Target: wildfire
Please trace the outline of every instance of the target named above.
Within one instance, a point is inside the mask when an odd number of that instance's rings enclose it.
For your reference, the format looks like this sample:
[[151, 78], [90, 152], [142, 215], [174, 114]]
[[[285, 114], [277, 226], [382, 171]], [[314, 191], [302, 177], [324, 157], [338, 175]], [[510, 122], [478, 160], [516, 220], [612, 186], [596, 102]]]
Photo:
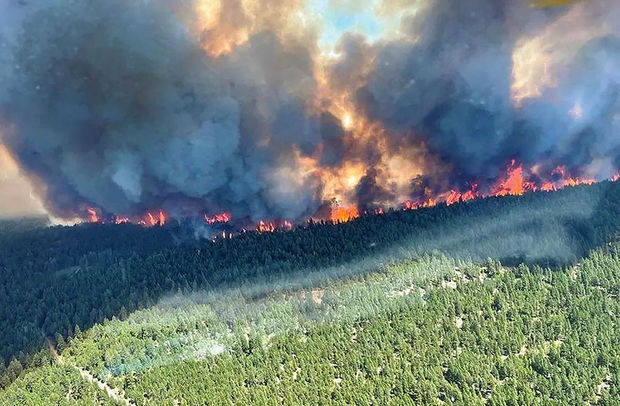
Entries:
[[129, 217], [115, 216], [114, 221], [115, 224], [125, 224], [130, 222], [131, 221]]
[[[534, 168], [525, 168], [515, 160], [510, 162], [506, 171], [496, 182], [490, 184], [481, 179], [472, 179], [468, 191], [452, 185], [442, 185], [442, 189], [425, 191], [421, 198], [411, 199], [411, 182], [416, 176], [425, 175], [428, 167], [436, 167], [440, 159], [432, 156], [425, 145], [403, 143], [396, 149], [386, 141], [393, 138], [383, 124], [375, 121], [360, 109], [354, 90], [365, 84], [374, 66], [372, 50], [368, 48], [369, 56], [362, 59], [347, 79], [350, 86], [342, 86], [330, 77], [332, 65], [344, 57], [342, 50], [330, 46], [326, 49], [321, 49], [313, 63], [318, 96], [308, 101], [309, 109], [322, 113], [326, 110], [338, 120], [345, 133], [341, 135], [347, 145], [372, 145], [377, 158], [372, 164], [376, 172], [369, 171], [366, 152], [361, 149], [348, 155], [336, 166], [325, 165], [323, 157], [330, 145], [321, 144], [311, 153], [296, 151], [295, 161], [285, 172], [295, 171], [295, 179], [321, 184], [322, 201], [337, 201], [330, 210], [329, 214], [322, 217], [336, 223], [346, 222], [360, 217], [356, 191], [367, 179], [388, 193], [372, 202], [376, 214], [401, 202], [406, 209], [432, 207], [442, 203], [450, 205], [490, 196], [516, 196], [535, 191], [553, 191], [569, 186], [594, 183], [592, 179], [573, 178], [566, 171], [540, 176]], [[521, 37], [516, 43], [512, 52], [511, 94], [513, 103], [518, 107], [528, 100], [542, 97], [561, 82], [562, 67], [568, 64], [575, 43], [583, 44], [594, 36], [604, 33], [609, 28], [599, 27], [595, 33], [573, 28], [582, 18], [582, 7], [576, 7], [535, 35]], [[294, 38], [293, 31], [303, 31], [307, 26], [292, 13], [280, 12], [284, 19], [265, 12], [259, 1], [243, 0], [237, 4], [239, 14], [247, 16], [244, 24], [233, 26], [225, 18], [230, 11], [225, 0], [200, 0], [196, 3], [199, 29], [205, 51], [215, 57], [231, 52], [234, 48], [248, 41], [252, 34], [277, 23], [283, 43]], [[264, 220], [248, 227], [262, 233], [291, 228], [285, 222]], [[204, 215], [204, 221], [210, 225], [231, 223], [231, 213]], [[577, 101], [566, 111], [575, 121], [584, 119], [584, 105]], [[554, 4], [570, 0], [530, 0], [531, 4], [539, 6]], [[298, 11], [299, 2], [290, 2], [286, 11]], [[264, 143], [271, 142], [267, 136]]]
[[[526, 171], [521, 164], [517, 164], [516, 160], [512, 160], [508, 166], [505, 176], [501, 177], [491, 188], [490, 193], [484, 193], [480, 192], [478, 183], [471, 183], [470, 191], [462, 192], [453, 189], [446, 193], [440, 194], [434, 198], [429, 196], [423, 201], [405, 201], [402, 206], [403, 210], [414, 210], [422, 208], [435, 206], [439, 203], [443, 203], [449, 206], [461, 202], [469, 201], [474, 199], [494, 196], [496, 197], [512, 195], [518, 196], [528, 192], [543, 191], [556, 191], [568, 187], [573, 187], [581, 185], [590, 185], [596, 183], [596, 179], [588, 178], [571, 177], [565, 166], [557, 166], [550, 174], [550, 180], [536, 182], [527, 179], [534, 175], [539, 176], [538, 172], [539, 168], [536, 166]], [[611, 178], [612, 181], [620, 180], [620, 173]]]
[[[256, 231], [260, 233], [271, 233], [277, 230], [291, 230], [295, 227], [292, 222], [285, 220], [280, 220], [278, 221], [260, 221], [256, 227]], [[243, 232], [246, 232], [245, 228]]]
[[524, 171], [522, 165], [518, 165], [513, 160], [508, 170], [508, 175], [506, 180], [500, 182], [493, 192], [493, 196], [520, 195], [527, 191], [553, 191], [568, 187], [572, 187], [582, 185], [590, 185], [596, 183], [595, 179], [589, 178], [585, 178], [571, 177], [568, 172], [565, 166], [557, 166], [551, 173], [551, 180], [544, 181], [539, 187], [535, 182], [529, 182], [524, 180]]
[[257, 231], [261, 233], [274, 232], [277, 228], [275, 223], [274, 222], [270, 222], [260, 221], [256, 228]]
[[284, 229], [292, 230], [293, 228], [293, 223], [289, 221], [283, 221], [280, 227]]
[[222, 239], [233, 239], [235, 235], [234, 233], [230, 232], [222, 231], [222, 233], [220, 234], [214, 235], [211, 239], [211, 241], [215, 243], [217, 240]]
[[439, 200], [445, 201], [448, 206], [461, 202], [469, 201], [478, 198], [480, 195], [477, 190], [478, 186], [476, 183], [472, 183], [470, 190], [463, 193], [453, 189], [449, 193]]
[[512, 160], [505, 180], [500, 180], [497, 186], [493, 190], [493, 195], [495, 196], [518, 195], [522, 195], [526, 189], [526, 185], [523, 179], [523, 170], [522, 166], [517, 164], [515, 160]]
[[232, 217], [230, 213], [222, 213], [211, 216], [205, 214], [204, 219], [206, 223], [211, 225], [216, 224], [222, 224], [229, 223], [232, 219]]
[[[557, 166], [546, 176], [541, 175], [541, 165], [536, 165], [530, 168], [525, 168], [515, 160], [511, 160], [506, 169], [506, 173], [487, 189], [487, 193], [481, 192], [478, 182], [471, 182], [468, 190], [463, 192], [456, 189], [434, 195], [427, 191], [423, 200], [407, 200], [400, 206], [405, 210], [414, 210], [436, 206], [441, 203], [448, 206], [480, 198], [506, 196], [512, 195], [517, 196], [528, 192], [543, 191], [556, 191], [563, 188], [596, 183], [595, 179], [575, 177], [571, 175], [565, 166]], [[334, 198], [331, 206], [328, 219], [335, 224], [345, 223], [360, 217], [360, 212], [356, 205], [342, 205]], [[137, 220], [124, 216], [114, 216], [112, 221], [115, 225], [133, 222], [147, 227], [162, 226], [167, 223], [167, 215], [161, 210], [149, 212]], [[258, 222], [254, 228], [259, 233], [270, 233], [280, 230], [292, 230], [295, 225], [289, 220], [279, 220], [269, 221], [263, 220]], [[211, 215], [204, 214], [204, 221], [208, 224], [226, 224], [232, 222], [232, 215], [227, 212]], [[106, 222], [94, 207], [87, 209], [88, 221], [92, 223], [102, 223]], [[211, 240], [228, 239], [234, 238], [238, 231], [223, 231], [215, 236]], [[371, 211], [377, 215], [385, 213], [384, 207], [379, 206]], [[611, 181], [620, 181], [620, 172], [611, 177]], [[244, 234], [251, 229], [243, 228]]]
[[164, 212], [160, 210], [160, 211], [154, 214], [150, 212], [147, 213], [142, 220], [139, 221], [138, 224], [149, 227], [162, 226], [166, 225], [166, 216]]
[[436, 206], [438, 202], [436, 199], [430, 198], [422, 202], [409, 200], [403, 203], [403, 209], [406, 210], [416, 210], [422, 208], [427, 208]]
[[330, 220], [336, 223], [348, 222], [349, 221], [355, 219], [359, 217], [359, 212], [356, 206], [343, 207], [339, 206], [336, 206], [331, 208], [330, 215]]
[[98, 223], [100, 222], [100, 218], [98, 214], [96, 209], [92, 208], [90, 208], [87, 210], [89, 218], [89, 222], [94, 223]]

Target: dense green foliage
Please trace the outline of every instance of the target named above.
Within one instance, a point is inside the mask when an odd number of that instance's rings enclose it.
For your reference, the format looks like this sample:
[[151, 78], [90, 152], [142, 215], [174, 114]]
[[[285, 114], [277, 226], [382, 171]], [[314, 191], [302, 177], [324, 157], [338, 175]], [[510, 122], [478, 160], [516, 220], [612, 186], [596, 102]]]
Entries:
[[[620, 247], [596, 251], [584, 262], [558, 270], [523, 265], [508, 270], [491, 259], [481, 266], [434, 255], [382, 268], [381, 272], [346, 278], [323, 287], [300, 290], [276, 290], [271, 294], [257, 299], [242, 289], [171, 297], [152, 308], [134, 313], [123, 321], [115, 319], [79, 334], [67, 344], [59, 343], [66, 363], [84, 367], [139, 405], [308, 404], [459, 404], [463, 405], [590, 404], [613, 405], [619, 397], [620, 335], [618, 331], [620, 280]], [[6, 404], [56, 404], [36, 401], [46, 382], [53, 379], [62, 382], [53, 388], [55, 398], [60, 400], [73, 373], [64, 367], [44, 367], [27, 372], [0, 395]]]
[[596, 185], [571, 188], [552, 193], [535, 193], [520, 197], [491, 198], [448, 207], [444, 205], [410, 212], [392, 211], [380, 216], [368, 216], [343, 225], [311, 224], [293, 231], [268, 234], [249, 233], [215, 243], [195, 239], [193, 230], [184, 224], [146, 229], [132, 225], [87, 225], [72, 227], [39, 228], [14, 222], [0, 222], [0, 364], [12, 371], [0, 381], [0, 387], [14, 379], [20, 370], [32, 363], [32, 355], [44, 347], [44, 337], [68, 337], [114, 316], [124, 319], [134, 311], [151, 307], [172, 293], [208, 292], [231, 288], [251, 286], [250, 298], [263, 298], [274, 284], [293, 289], [296, 285], [370, 272], [383, 268], [382, 263], [419, 257], [427, 253], [442, 252], [456, 258], [479, 260], [491, 257], [510, 265], [525, 263], [555, 266], [576, 261], [592, 249], [620, 236], [620, 183], [604, 182]]

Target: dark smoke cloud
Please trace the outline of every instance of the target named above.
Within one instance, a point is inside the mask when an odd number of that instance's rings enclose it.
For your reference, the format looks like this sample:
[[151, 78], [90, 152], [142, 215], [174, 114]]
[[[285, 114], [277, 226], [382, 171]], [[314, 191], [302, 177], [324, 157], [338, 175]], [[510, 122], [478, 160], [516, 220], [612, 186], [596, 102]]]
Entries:
[[372, 212], [372, 210], [380, 207], [384, 207], [394, 201], [395, 195], [388, 190], [377, 183], [377, 178], [379, 174], [377, 169], [371, 167], [361, 179], [356, 188], [356, 201], [357, 199], [359, 209], [363, 212]]
[[[546, 11], [528, 9], [519, 2], [505, 0], [441, 1], [426, 1], [426, 8], [404, 22], [404, 38], [376, 45], [373, 51], [377, 54], [365, 84], [358, 88], [356, 99], [361, 109], [393, 131], [392, 143], [398, 145], [407, 137], [422, 139], [465, 179], [495, 177], [509, 159], [516, 158], [528, 163], [546, 161], [577, 166], [585, 165], [597, 160], [618, 162], [620, 148], [618, 81], [619, 36], [618, 23], [611, 16], [618, 16], [618, 2], [593, 1], [583, 6], [585, 21], [576, 21], [571, 30], [593, 29], [606, 24], [611, 32], [604, 38], [595, 38], [585, 43], [567, 63], [554, 85], [542, 93], [539, 97], [516, 107], [510, 94], [513, 75], [513, 51], [521, 39], [540, 34], [547, 25], [566, 15], [570, 9], [562, 8]], [[346, 66], [360, 58], [359, 43], [349, 39], [342, 44], [346, 55], [336, 68], [336, 73], [347, 72]], [[584, 116], [574, 121], [568, 115], [578, 101]], [[612, 167], [607, 165], [597, 176], [610, 176]], [[543, 46], [554, 47], [552, 36]], [[558, 38], [571, 32], [556, 32]]]
[[320, 204], [320, 186], [313, 178], [295, 179], [295, 149], [306, 155], [312, 154], [323, 141], [331, 148], [326, 164], [336, 164], [342, 157], [342, 130], [332, 116], [309, 113], [309, 104], [314, 97], [313, 59], [304, 47], [285, 48], [270, 32], [259, 33], [229, 54], [218, 59], [208, 57], [197, 38], [192, 37], [163, 1], [112, 0], [103, 2], [78, 0], [54, 7], [45, 7], [26, 16], [19, 34], [14, 40], [12, 60], [0, 77], [0, 105], [4, 123], [4, 138], [26, 170], [45, 181], [48, 201], [54, 211], [67, 214], [79, 207], [96, 206], [113, 213], [140, 213], [147, 209], [164, 207], [173, 210], [232, 210], [237, 217], [249, 216], [254, 220], [271, 217], [298, 218], [311, 214]]

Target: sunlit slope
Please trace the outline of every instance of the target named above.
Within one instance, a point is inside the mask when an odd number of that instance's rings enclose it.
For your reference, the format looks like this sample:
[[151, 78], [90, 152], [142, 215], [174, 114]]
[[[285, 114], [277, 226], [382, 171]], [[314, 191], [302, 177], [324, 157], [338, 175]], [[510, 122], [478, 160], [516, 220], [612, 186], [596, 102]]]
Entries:
[[[618, 328], [620, 272], [620, 249], [616, 246], [596, 251], [581, 263], [555, 271], [534, 267], [503, 268], [495, 260], [476, 265], [435, 255], [382, 267], [380, 272], [300, 289], [270, 287], [270, 295], [244, 289], [169, 296], [150, 309], [136, 312], [123, 321], [113, 320], [89, 329], [67, 344], [59, 343], [64, 364], [85, 369], [118, 391], [131, 403], [140, 405], [305, 404], [531, 404], [537, 402], [568, 404], [611, 404], [620, 396], [618, 382]], [[70, 371], [61, 366], [48, 366], [28, 371], [0, 395], [0, 404], [39, 404], [37, 396], [48, 381]], [[74, 395], [66, 404], [88, 404], [93, 395], [85, 391], [83, 399]], [[57, 384], [51, 390], [56, 399], [63, 398], [68, 388]]]

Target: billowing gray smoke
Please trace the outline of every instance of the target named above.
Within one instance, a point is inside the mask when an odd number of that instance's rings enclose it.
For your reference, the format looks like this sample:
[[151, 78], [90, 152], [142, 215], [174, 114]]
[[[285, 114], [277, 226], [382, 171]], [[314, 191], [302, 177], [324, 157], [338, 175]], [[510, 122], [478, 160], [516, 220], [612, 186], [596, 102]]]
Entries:
[[[3, 46], [0, 58], [0, 115], [3, 140], [27, 173], [44, 184], [49, 209], [61, 215], [83, 214], [86, 207], [97, 207], [109, 213], [134, 214], [161, 208], [178, 215], [231, 211], [236, 219], [303, 218], [315, 212], [329, 196], [324, 196], [320, 175], [299, 170], [299, 156], [314, 156], [323, 167], [339, 167], [344, 160], [363, 163], [368, 167], [355, 194], [364, 208], [399, 195], [377, 179], [389, 173], [382, 155], [407, 147], [425, 145], [443, 164], [420, 163], [430, 178], [445, 179], [445, 167], [452, 182], [494, 180], [512, 157], [527, 164], [566, 165], [602, 179], [620, 168], [620, 3], [614, 0], [593, 0], [570, 7], [534, 11], [518, 0], [419, 0], [417, 11], [404, 18], [399, 38], [371, 43], [361, 34], [345, 34], [340, 46], [343, 56], [326, 66], [331, 88], [348, 94], [359, 111], [389, 131], [377, 135], [386, 151], [375, 151], [375, 142], [360, 141], [331, 114], [328, 100], [323, 110], [316, 80], [316, 40], [287, 42], [270, 30], [251, 34], [248, 40], [220, 57], [210, 57], [201, 41], [217, 36], [211, 31], [202, 36], [190, 32], [181, 16], [191, 14], [195, 1], [137, 0], [6, 0], [0, 33]], [[412, 196], [419, 192], [417, 185], [434, 183], [428, 179], [412, 179]]]
[[309, 114], [307, 104], [313, 100], [315, 90], [312, 59], [305, 48], [285, 49], [274, 35], [267, 32], [258, 34], [226, 56], [216, 59], [209, 57], [166, 6], [166, 2], [115, 0], [102, 2], [82, 0], [30, 13], [24, 20], [9, 69], [2, 77], [2, 108], [5, 140], [27, 170], [43, 180], [47, 187], [47, 197], [56, 212], [69, 213], [82, 207], [96, 206], [113, 213], [140, 213], [153, 208], [165, 208], [173, 213], [180, 210], [232, 210], [236, 217], [296, 219], [310, 214], [320, 205], [318, 182], [294, 179], [294, 150], [310, 155], [323, 140], [333, 149], [331, 164], [338, 163], [342, 132], [330, 116]]
[[[455, 174], [466, 179], [495, 178], [511, 157], [530, 164], [542, 162], [579, 167], [596, 163], [592, 177], [605, 177], [620, 166], [620, 18], [620, 3], [612, 0], [593, 0], [574, 7], [545, 10], [530, 10], [522, 2], [511, 0], [488, 0], [450, 1], [430, 0], [417, 15], [406, 20], [403, 26], [404, 38], [375, 46], [372, 50], [376, 55], [366, 82], [357, 89], [357, 103], [371, 118], [382, 122], [397, 135], [391, 142], [397, 145], [403, 142], [403, 134], [428, 141], [432, 149], [454, 166]], [[516, 56], [523, 59], [548, 57], [546, 62], [532, 61], [541, 68], [533, 73], [542, 76], [553, 69], [554, 81], [529, 100], [516, 104], [512, 92], [516, 73], [515, 52], [523, 43], [537, 37], [541, 39]], [[360, 42], [352, 46], [350, 37], [343, 47], [348, 56], [338, 66], [347, 66], [347, 61], [359, 59]], [[543, 83], [545, 77], [533, 77]]]

